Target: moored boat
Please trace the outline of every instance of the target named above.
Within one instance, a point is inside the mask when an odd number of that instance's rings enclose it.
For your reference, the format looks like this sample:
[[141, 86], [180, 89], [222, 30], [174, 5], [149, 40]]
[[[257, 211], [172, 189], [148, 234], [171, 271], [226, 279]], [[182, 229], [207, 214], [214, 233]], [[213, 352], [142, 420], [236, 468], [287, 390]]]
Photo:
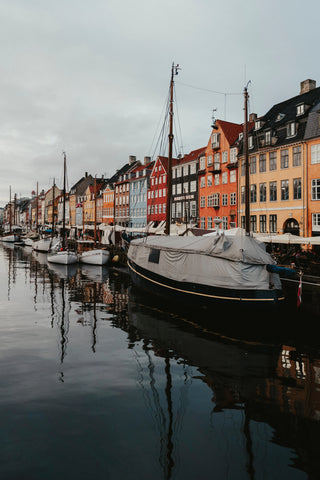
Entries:
[[73, 264], [77, 262], [78, 260], [78, 256], [76, 253], [69, 250], [59, 250], [55, 252], [53, 252], [48, 254], [47, 259], [49, 263], [53, 263], [65, 265]]

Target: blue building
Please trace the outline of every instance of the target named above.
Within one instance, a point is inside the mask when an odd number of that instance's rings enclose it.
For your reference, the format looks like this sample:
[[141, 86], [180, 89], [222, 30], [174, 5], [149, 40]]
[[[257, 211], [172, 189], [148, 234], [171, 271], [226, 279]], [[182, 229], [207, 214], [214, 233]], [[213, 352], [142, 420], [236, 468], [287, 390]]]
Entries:
[[130, 175], [130, 218], [129, 227], [134, 228], [141, 228], [147, 226], [147, 193], [149, 186], [149, 177], [154, 164], [155, 163], [150, 161], [150, 157], [144, 157], [144, 165], [140, 165], [133, 169]]

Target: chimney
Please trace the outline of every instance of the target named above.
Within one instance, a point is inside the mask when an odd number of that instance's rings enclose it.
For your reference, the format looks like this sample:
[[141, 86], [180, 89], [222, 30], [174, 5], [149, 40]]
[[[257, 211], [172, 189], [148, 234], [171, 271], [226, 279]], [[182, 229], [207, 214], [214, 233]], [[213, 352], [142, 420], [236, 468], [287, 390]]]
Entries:
[[89, 177], [88, 176], [88, 172], [85, 172], [85, 178]]
[[129, 165], [132, 165], [136, 160], [136, 156], [130, 155], [129, 158]]
[[316, 81], [314, 80], [308, 79], [301, 82], [300, 83], [300, 95], [301, 95], [310, 91], [316, 88]]
[[151, 157], [149, 156], [145, 156], [144, 159], [144, 165], [146, 165], [150, 163], [151, 161]]
[[251, 113], [249, 116], [249, 122], [255, 122], [253, 121], [257, 120], [257, 114], [255, 113]]

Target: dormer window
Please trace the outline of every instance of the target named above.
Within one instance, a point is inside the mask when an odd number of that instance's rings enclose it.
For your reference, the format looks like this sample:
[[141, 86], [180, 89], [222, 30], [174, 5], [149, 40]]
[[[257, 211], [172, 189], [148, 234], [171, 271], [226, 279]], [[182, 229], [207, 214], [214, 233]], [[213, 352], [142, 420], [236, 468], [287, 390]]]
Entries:
[[212, 148], [218, 148], [220, 143], [220, 134], [217, 133], [213, 133], [211, 137]]
[[303, 115], [305, 112], [305, 105], [303, 104], [299, 104], [301, 105], [297, 105], [297, 115]]
[[282, 120], [285, 116], [286, 115], [282, 113], [278, 113], [277, 118], [276, 116], [276, 120], [277, 122]]
[[241, 132], [242, 133], [239, 133], [238, 141], [239, 139], [239, 141], [243, 139], [243, 132]]
[[265, 143], [266, 145], [270, 145], [271, 141], [271, 132], [270, 130], [266, 132], [265, 135]]
[[248, 148], [251, 149], [253, 148], [253, 138], [254, 137], [250, 136], [248, 138]]
[[262, 120], [259, 120], [255, 121], [255, 130], [257, 130], [261, 129], [262, 126], [261, 121]]
[[292, 137], [296, 135], [297, 131], [296, 127], [296, 123], [294, 122], [292, 122], [287, 125], [287, 137]]

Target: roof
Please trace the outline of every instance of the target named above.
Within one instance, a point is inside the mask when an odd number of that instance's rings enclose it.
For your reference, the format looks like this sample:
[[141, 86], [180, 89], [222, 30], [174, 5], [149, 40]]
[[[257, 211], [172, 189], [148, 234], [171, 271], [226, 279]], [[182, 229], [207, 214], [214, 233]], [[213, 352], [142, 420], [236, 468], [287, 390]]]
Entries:
[[240, 133], [243, 132], [243, 124], [238, 124], [221, 120], [216, 120], [216, 125], [220, 127], [224, 134], [230, 146], [231, 145], [236, 141], [236, 140], [239, 136]]
[[175, 160], [174, 165], [178, 165], [193, 161], [197, 160], [200, 156], [205, 154], [206, 147], [202, 147], [192, 151], [188, 154], [184, 155], [184, 157], [176, 159], [173, 160]]

